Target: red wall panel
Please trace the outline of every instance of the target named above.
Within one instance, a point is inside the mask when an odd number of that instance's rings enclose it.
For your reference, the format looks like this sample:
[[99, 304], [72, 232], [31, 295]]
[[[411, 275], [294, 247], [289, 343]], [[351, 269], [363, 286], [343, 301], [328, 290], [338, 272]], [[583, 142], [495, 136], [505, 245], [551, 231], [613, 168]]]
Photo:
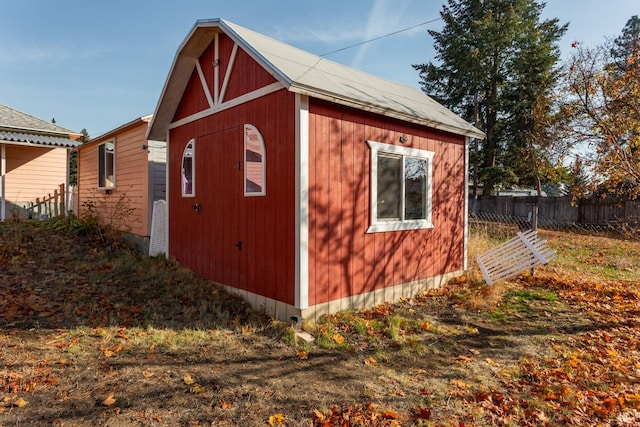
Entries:
[[[310, 234], [309, 239], [310, 305], [329, 301], [462, 269], [464, 244], [464, 138], [450, 134], [318, 100], [311, 100], [310, 105], [310, 197]], [[370, 221], [370, 154], [366, 139], [396, 145], [401, 135], [406, 135], [410, 141], [405, 146], [434, 151], [432, 186], [432, 204], [434, 229], [366, 234]]]
[[[292, 215], [295, 193], [295, 133], [295, 95], [283, 90], [171, 130], [169, 150], [170, 234], [170, 255], [202, 276], [214, 281], [293, 304], [294, 300], [293, 282], [294, 272], [295, 222]], [[245, 123], [253, 124], [263, 136], [266, 150], [266, 196], [245, 197], [242, 168], [244, 143], [243, 134]], [[191, 137], [196, 139], [196, 198], [182, 198], [179, 186], [182, 151]], [[192, 208], [197, 202], [201, 207], [199, 212]], [[234, 245], [242, 241], [241, 251]]]

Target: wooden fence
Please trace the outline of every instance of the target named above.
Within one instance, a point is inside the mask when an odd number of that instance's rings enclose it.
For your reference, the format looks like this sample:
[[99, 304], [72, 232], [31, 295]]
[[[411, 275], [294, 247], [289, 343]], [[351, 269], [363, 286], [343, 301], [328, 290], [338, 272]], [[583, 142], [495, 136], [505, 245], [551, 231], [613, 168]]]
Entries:
[[572, 204], [571, 199], [567, 197], [539, 197], [533, 196], [529, 197], [507, 196], [482, 196], [477, 199], [470, 197], [469, 202], [469, 213], [477, 213], [496, 214], [513, 217], [526, 218], [530, 216], [534, 206], [538, 206], [538, 219], [541, 223], [596, 225], [604, 226], [623, 223], [634, 224], [640, 224], [640, 200], [628, 200], [611, 198], [597, 199], [579, 199], [576, 204]]
[[29, 202], [28, 206], [26, 206], [27, 215], [29, 219], [46, 219], [64, 215], [66, 215], [65, 198], [65, 184], [60, 184], [58, 189], [54, 190], [53, 194], [49, 193], [41, 198], [36, 198], [36, 202]]

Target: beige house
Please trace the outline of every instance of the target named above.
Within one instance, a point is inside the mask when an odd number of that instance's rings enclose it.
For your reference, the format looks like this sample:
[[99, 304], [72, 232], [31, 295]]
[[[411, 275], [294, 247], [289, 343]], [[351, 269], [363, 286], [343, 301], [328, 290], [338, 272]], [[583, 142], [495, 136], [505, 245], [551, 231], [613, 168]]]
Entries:
[[68, 206], [67, 194], [69, 170], [69, 156], [70, 150], [80, 145], [79, 139], [81, 134], [0, 104], [0, 221], [9, 218], [44, 217], [54, 213], [65, 214]]
[[149, 243], [154, 201], [165, 199], [166, 143], [147, 140], [146, 134], [151, 115], [136, 119], [91, 140], [78, 148], [78, 182], [77, 186], [78, 216], [84, 218], [94, 215], [104, 224], [125, 232], [146, 252]]

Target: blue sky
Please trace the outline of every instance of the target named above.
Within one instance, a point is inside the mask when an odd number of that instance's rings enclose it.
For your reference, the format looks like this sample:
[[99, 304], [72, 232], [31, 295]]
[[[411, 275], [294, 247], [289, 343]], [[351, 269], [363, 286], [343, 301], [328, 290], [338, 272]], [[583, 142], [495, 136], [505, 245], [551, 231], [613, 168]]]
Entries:
[[[435, 22], [330, 55], [326, 58], [418, 88], [418, 74], [410, 65], [434, 60], [433, 40], [427, 34], [427, 29], [440, 30], [442, 23], [437, 18], [445, 0], [230, 0], [112, 0], [104, 1], [82, 0], [0, 0], [0, 103], [46, 120], [54, 118], [59, 125], [78, 131], [85, 127], [93, 138], [138, 117], [153, 113], [177, 49], [198, 19], [222, 18], [319, 55], [429, 21]], [[574, 40], [591, 47], [619, 34], [629, 18], [640, 13], [638, 0], [546, 0], [545, 18], [558, 17], [562, 23], [570, 22], [569, 31], [559, 45], [566, 57]]]

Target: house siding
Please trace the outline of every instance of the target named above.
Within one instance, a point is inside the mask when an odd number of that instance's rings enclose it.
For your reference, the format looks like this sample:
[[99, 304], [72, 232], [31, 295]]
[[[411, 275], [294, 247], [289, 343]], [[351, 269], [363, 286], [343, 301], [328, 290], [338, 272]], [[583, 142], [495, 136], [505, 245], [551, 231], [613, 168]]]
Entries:
[[[90, 214], [86, 203], [95, 204], [96, 212], [104, 224], [113, 225], [124, 231], [138, 236], [149, 237], [150, 230], [150, 210], [149, 193], [148, 154], [146, 149], [142, 149], [141, 145], [147, 145], [146, 135], [147, 122], [139, 122], [134, 126], [124, 129], [115, 134], [110, 134], [90, 142], [80, 147], [78, 151], [78, 214], [82, 218]], [[116, 186], [110, 194], [98, 188], [98, 145], [108, 141], [115, 141], [115, 172]], [[131, 214], [123, 214], [127, 209], [132, 209]]]
[[[32, 146], [25, 146], [5, 144], [6, 159], [5, 196], [8, 204], [24, 207], [28, 202], [35, 202], [36, 198], [42, 199], [45, 195], [53, 194], [55, 190], [59, 190], [59, 185], [67, 183], [67, 148], [43, 148]], [[7, 216], [10, 216], [11, 206], [7, 206]]]
[[[381, 300], [371, 301], [375, 304], [396, 298], [379, 291], [389, 287], [390, 292], [397, 292], [395, 285], [410, 283], [463, 269], [464, 251], [464, 183], [465, 153], [464, 138], [319, 100], [312, 99], [309, 108], [310, 157], [309, 166], [309, 306], [340, 300], [348, 303], [358, 299], [357, 295], [370, 292]], [[401, 134], [409, 137], [406, 146], [434, 152], [432, 183], [432, 217], [435, 227], [431, 229], [366, 234], [370, 219], [370, 154], [366, 141], [370, 140], [397, 145]]]
[[149, 155], [148, 159], [149, 165], [149, 185], [151, 197], [150, 204], [150, 211], [152, 208], [153, 202], [166, 199], [166, 143], [162, 141], [148, 141], [149, 151]]

